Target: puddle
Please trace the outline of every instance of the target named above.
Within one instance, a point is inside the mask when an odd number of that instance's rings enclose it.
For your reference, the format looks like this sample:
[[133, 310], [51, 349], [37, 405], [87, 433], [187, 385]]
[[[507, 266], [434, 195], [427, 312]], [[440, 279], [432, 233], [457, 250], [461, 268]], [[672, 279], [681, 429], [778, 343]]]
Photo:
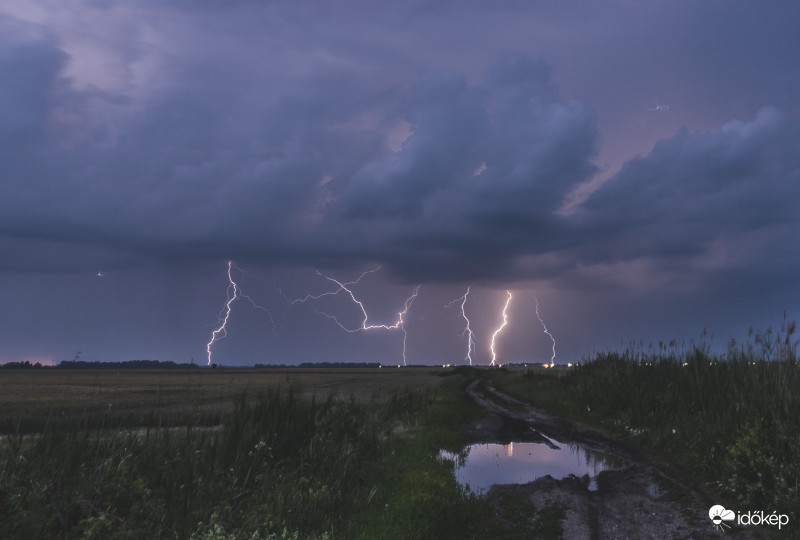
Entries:
[[521, 442], [505, 444], [477, 444], [468, 446], [465, 451], [466, 458], [462, 459], [459, 455], [444, 451], [440, 452], [440, 458], [452, 460], [456, 463], [455, 475], [460, 484], [468, 486], [473, 492], [480, 493], [485, 491], [495, 484], [524, 484], [548, 475], [555, 479], [562, 479], [572, 475], [582, 477], [588, 474], [590, 478], [589, 491], [597, 490], [596, 476], [602, 471], [620, 468], [622, 464], [620, 459], [608, 454], [589, 450], [580, 445], [552, 444]]

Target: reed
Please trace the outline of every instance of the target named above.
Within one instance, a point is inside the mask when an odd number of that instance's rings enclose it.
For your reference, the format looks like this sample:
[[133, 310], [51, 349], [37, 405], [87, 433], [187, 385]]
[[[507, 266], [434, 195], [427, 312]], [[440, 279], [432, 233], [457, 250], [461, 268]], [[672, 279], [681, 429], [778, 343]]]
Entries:
[[623, 351], [603, 353], [558, 377], [531, 370], [521, 375], [508, 372], [495, 374], [495, 384], [512, 394], [535, 405], [574, 419], [601, 427], [642, 445], [653, 453], [671, 460], [705, 481], [710, 491], [743, 508], [779, 510], [797, 517], [800, 500], [800, 375], [797, 359], [796, 323], [785, 320], [780, 329], [750, 334], [750, 339], [742, 345], [732, 341], [726, 353], [713, 355], [705, 345], [678, 346], [675, 342], [644, 348], [630, 347]]
[[[359, 399], [332, 395], [322, 399], [299, 397], [291, 390], [278, 389], [250, 397], [240, 393], [233, 401], [233, 412], [225, 426], [207, 427], [201, 422], [180, 427], [150, 427], [136, 430], [96, 416], [78, 415], [47, 424], [39, 434], [10, 434], [0, 444], [0, 536], [5, 539], [64, 538], [399, 538], [424, 537], [444, 530], [444, 537], [480, 537], [481, 516], [489, 515], [484, 503], [462, 491], [455, 481], [451, 464], [434, 459], [441, 445], [456, 442], [455, 429], [439, 425], [442, 418], [458, 420], [460, 387], [456, 381], [450, 390], [416, 392], [398, 389], [390, 398]], [[448, 511], [443, 519], [438, 510]]]

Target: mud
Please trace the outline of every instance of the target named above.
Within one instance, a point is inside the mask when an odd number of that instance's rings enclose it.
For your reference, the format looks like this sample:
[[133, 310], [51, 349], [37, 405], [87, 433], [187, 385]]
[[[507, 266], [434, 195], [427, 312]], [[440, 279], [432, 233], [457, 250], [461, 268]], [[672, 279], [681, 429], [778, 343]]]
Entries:
[[[604, 434], [535, 409], [497, 390], [487, 383], [481, 385], [476, 381], [467, 390], [472, 399], [485, 410], [484, 417], [464, 427], [465, 438], [470, 443], [548, 442], [548, 438], [564, 444], [579, 444], [591, 450], [610, 454], [619, 459], [622, 466], [598, 473], [596, 490], [589, 491], [589, 477], [578, 478], [573, 476], [558, 480], [545, 476], [527, 484], [495, 485], [482, 495], [494, 506], [496, 517], [501, 521], [520, 520], [519, 515], [509, 511], [509, 500], [514, 500], [534, 509], [529, 519], [531, 524], [540, 512], [555, 505], [564, 509], [564, 518], [561, 522], [563, 539], [612, 539], [616, 538], [663, 539], [673, 538], [688, 539], [721, 538], [723, 534], [715, 530], [707, 512], [715, 502], [691, 484], [691, 480], [674, 473], [667, 473], [665, 464]], [[763, 531], [734, 527], [725, 531], [724, 538], [766, 538]]]

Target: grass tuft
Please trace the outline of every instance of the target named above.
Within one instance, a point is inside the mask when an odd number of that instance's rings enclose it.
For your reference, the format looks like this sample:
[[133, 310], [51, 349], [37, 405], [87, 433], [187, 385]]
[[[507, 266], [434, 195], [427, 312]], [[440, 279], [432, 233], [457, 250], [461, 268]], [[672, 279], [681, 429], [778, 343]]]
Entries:
[[0, 441], [0, 538], [82, 538], [362, 538], [481, 537], [486, 504], [463, 491], [454, 480], [452, 465], [435, 459], [440, 446], [458, 440], [454, 430], [440, 429], [442, 420], [457, 422], [463, 418], [463, 380], [457, 377], [435, 391], [397, 390], [390, 399], [329, 396], [323, 399], [300, 397], [292, 390], [276, 389], [249, 398], [244, 394], [237, 395], [225, 427], [209, 428], [199, 423], [176, 428], [129, 429], [112, 421], [79, 414], [49, 425], [37, 435], [11, 434]]
[[706, 347], [694, 346], [681, 352], [674, 343], [644, 349], [605, 353], [559, 375], [532, 370], [523, 373], [498, 371], [494, 376], [494, 384], [520, 399], [563, 416], [599, 426], [630, 439], [679, 464], [706, 482], [710, 489], [741, 508], [777, 510], [797, 519], [800, 506], [800, 381], [797, 358], [796, 324], [784, 322], [780, 330], [761, 333], [742, 346], [732, 342], [727, 354], [712, 355]]

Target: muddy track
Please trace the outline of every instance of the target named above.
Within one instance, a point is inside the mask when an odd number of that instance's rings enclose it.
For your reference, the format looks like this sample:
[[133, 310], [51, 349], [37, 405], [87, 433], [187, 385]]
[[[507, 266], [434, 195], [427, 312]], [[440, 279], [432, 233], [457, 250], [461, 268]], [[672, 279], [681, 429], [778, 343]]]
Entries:
[[[686, 481], [668, 473], [656, 460], [622, 443], [594, 430], [545, 413], [498, 391], [487, 382], [475, 381], [466, 389], [471, 398], [485, 410], [484, 417], [464, 427], [465, 438], [471, 443], [485, 443], [534, 442], [547, 444], [578, 445], [589, 450], [614, 456], [621, 466], [600, 472], [596, 479], [596, 489], [590, 490], [588, 475], [581, 478], [572, 476], [559, 480], [546, 476], [526, 484], [494, 485], [484, 495], [494, 507], [497, 517], [502, 521], [508, 519], [504, 502], [510, 497], [524, 498], [531, 502], [538, 512], [548, 506], [561, 505], [567, 509], [562, 525], [563, 537], [569, 539], [651, 538], [656, 539], [679, 538], [683, 539], [720, 538], [721, 534], [714, 530], [707, 511], [715, 503]], [[723, 536], [727, 538], [758, 538], [752, 529], [731, 529]]]

